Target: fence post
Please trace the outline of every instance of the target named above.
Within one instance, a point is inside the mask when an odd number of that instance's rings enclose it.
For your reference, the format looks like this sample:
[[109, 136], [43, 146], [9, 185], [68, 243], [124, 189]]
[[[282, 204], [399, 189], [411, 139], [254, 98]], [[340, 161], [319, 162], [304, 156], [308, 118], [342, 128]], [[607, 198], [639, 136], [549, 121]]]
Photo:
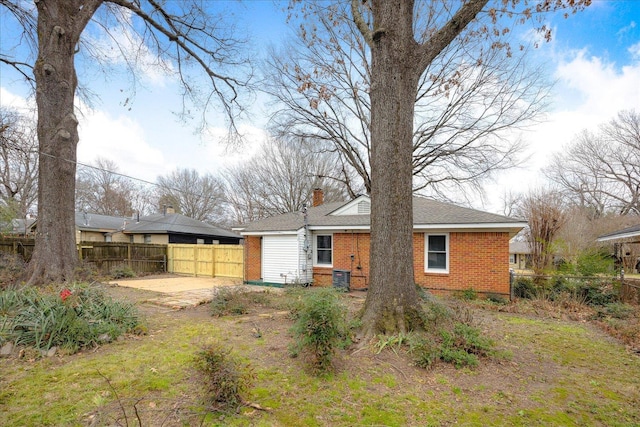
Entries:
[[132, 268], [131, 255], [131, 243], [128, 243], [127, 246], [127, 263], [129, 268]]

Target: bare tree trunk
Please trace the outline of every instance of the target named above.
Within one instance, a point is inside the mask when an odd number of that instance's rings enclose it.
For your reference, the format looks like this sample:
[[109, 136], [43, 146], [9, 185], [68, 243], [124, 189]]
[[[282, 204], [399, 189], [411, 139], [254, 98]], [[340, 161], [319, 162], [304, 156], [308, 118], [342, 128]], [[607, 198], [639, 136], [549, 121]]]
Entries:
[[72, 281], [78, 260], [75, 241], [74, 202], [77, 143], [79, 139], [77, 128], [78, 121], [74, 113], [74, 98], [77, 85], [74, 58], [79, 36], [90, 17], [100, 5], [100, 1], [41, 0], [36, 2], [38, 11], [38, 36], [39, 52], [34, 68], [38, 114], [39, 165], [38, 218], [35, 250], [27, 272], [29, 285], [59, 281]]
[[415, 287], [413, 261], [412, 162], [412, 146], [414, 107], [420, 73], [416, 71], [416, 45], [412, 33], [413, 1], [388, 2], [382, 0], [374, 10], [374, 20], [380, 31], [373, 34], [372, 52], [371, 121], [372, 148], [371, 163], [372, 176], [371, 183], [371, 280], [362, 318], [364, 337], [380, 333], [404, 332], [420, 326], [420, 308]]

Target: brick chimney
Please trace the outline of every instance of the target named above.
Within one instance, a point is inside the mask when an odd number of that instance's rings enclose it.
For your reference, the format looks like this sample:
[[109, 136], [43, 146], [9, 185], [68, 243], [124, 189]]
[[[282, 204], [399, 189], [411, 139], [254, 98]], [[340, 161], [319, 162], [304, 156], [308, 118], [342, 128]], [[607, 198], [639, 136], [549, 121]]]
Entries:
[[323, 204], [324, 200], [324, 194], [322, 189], [320, 188], [315, 188], [313, 191], [313, 207], [319, 206]]

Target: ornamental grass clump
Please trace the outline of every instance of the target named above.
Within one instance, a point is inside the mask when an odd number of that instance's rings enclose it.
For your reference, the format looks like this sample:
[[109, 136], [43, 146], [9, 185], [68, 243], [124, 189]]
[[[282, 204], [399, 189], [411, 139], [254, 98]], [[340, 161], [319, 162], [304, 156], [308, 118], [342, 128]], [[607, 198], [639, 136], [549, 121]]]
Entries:
[[336, 292], [331, 287], [308, 291], [301, 300], [297, 312], [297, 317], [292, 329], [294, 337], [294, 342], [290, 349], [293, 357], [301, 353], [309, 358], [312, 371], [319, 374], [329, 372], [333, 367], [332, 363], [336, 347], [349, 340], [348, 326], [346, 319], [346, 308], [342, 305]]
[[46, 352], [53, 347], [59, 347], [70, 353], [111, 341], [126, 333], [140, 333], [144, 331], [139, 314], [134, 305], [113, 300], [97, 287], [76, 285], [72, 287], [59, 290], [28, 288], [21, 290], [9, 290], [0, 292], [0, 344], [11, 341], [15, 346], [31, 347]]

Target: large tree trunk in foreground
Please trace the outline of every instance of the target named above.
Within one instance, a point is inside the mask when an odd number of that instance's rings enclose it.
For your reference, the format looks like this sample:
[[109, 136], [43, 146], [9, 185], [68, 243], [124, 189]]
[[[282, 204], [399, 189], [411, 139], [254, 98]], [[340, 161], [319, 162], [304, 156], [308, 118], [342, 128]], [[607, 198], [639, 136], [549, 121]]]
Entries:
[[362, 336], [370, 337], [380, 333], [393, 334], [423, 327], [422, 312], [415, 287], [413, 256], [412, 168], [414, 106], [420, 76], [437, 55], [455, 38], [486, 4], [488, 0], [469, 0], [440, 28], [435, 31], [426, 42], [419, 44], [414, 37], [414, 0], [371, 0], [373, 19], [373, 31], [359, 13], [357, 0], [352, 0], [354, 20], [371, 48], [371, 163], [371, 278], [362, 318]]
[[394, 2], [382, 1], [374, 10], [375, 27], [387, 30], [374, 36], [371, 51], [372, 58], [371, 113], [372, 152], [371, 157], [372, 183], [371, 190], [371, 278], [363, 316], [364, 335], [400, 332], [419, 326], [419, 314], [420, 308], [414, 282], [412, 190], [412, 146], [414, 107], [420, 73], [416, 71], [415, 58], [415, 43], [412, 32], [413, 1]]
[[75, 50], [82, 30], [102, 1], [56, 0], [41, 0], [36, 2], [38, 11], [38, 36], [39, 52], [34, 68], [36, 84], [36, 100], [38, 112], [39, 168], [38, 211], [36, 245], [28, 270], [29, 279], [28, 284], [36, 284], [60, 281], [72, 281], [78, 261], [75, 240], [74, 210], [76, 159], [77, 144], [79, 140], [77, 127], [78, 122], [74, 112], [74, 99], [77, 82], [74, 61]]

